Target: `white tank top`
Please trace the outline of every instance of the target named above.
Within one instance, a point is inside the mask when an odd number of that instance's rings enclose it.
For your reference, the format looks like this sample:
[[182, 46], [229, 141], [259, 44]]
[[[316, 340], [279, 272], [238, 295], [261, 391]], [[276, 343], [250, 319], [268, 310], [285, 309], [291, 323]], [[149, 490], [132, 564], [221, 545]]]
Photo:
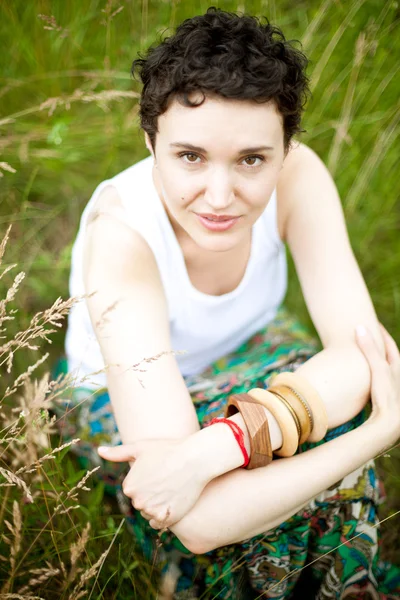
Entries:
[[[230, 292], [219, 296], [213, 296], [199, 291], [192, 285], [187, 272], [183, 255], [170, 222], [153, 183], [152, 174], [153, 160], [150, 156], [100, 184], [95, 190], [82, 215], [78, 234], [73, 246], [70, 279], [70, 296], [85, 295], [83, 276], [83, 243], [87, 217], [103, 188], [111, 184], [117, 191], [124, 207], [126, 222], [141, 234], [153, 251], [167, 298], [172, 346], [173, 350], [186, 352], [175, 356], [183, 376], [197, 375], [214, 361], [233, 351], [273, 319], [286, 294], [287, 286], [287, 267], [285, 246], [279, 236], [277, 221], [277, 201], [275, 189], [265, 210], [253, 226], [251, 252], [245, 274], [237, 288]], [[66, 339], [66, 351], [69, 372], [76, 374], [78, 383], [81, 378], [105, 368], [101, 353], [90, 319], [85, 299], [74, 306], [69, 315]], [[106, 377], [104, 373], [89, 377], [84, 386], [96, 388], [106, 386]]]

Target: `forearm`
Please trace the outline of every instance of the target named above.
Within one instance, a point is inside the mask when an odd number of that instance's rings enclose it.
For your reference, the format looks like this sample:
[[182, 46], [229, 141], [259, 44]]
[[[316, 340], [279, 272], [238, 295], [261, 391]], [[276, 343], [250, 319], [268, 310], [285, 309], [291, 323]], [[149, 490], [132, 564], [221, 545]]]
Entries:
[[371, 459], [383, 449], [382, 436], [374, 425], [368, 422], [362, 426], [310, 451], [286, 459], [276, 460], [268, 466], [252, 470], [236, 469], [213, 480], [206, 486], [197, 503], [181, 520], [170, 528], [189, 548], [198, 553], [203, 553], [221, 546], [242, 541], [271, 529], [290, 517], [317, 495]]
[[[363, 355], [357, 347], [335, 347], [327, 348], [315, 355], [295, 371], [304, 376], [317, 390], [328, 412], [328, 428], [333, 428], [344, 423], [359, 413], [368, 400], [370, 392], [370, 373], [368, 365]], [[241, 465], [242, 456], [233, 439], [231, 432], [226, 426], [222, 425], [214, 429], [216, 435], [219, 439], [219, 452], [209, 461], [210, 471], [210, 478], [219, 476]], [[278, 450], [282, 444], [282, 435], [277, 421], [268, 410], [264, 409], [267, 415], [270, 432], [272, 450]], [[209, 443], [208, 436], [203, 430], [192, 436], [194, 455], [197, 455], [200, 449], [204, 461], [207, 462], [206, 448]], [[242, 416], [238, 413], [229, 419], [236, 422], [243, 430], [246, 449], [250, 452], [250, 439]], [[229, 452], [221, 452], [221, 448], [230, 448]]]
[[123, 365], [110, 368], [108, 374], [108, 388], [118, 429], [123, 443], [128, 444], [143, 439], [174, 439], [183, 438], [197, 432], [200, 428], [193, 402], [181, 376], [175, 372], [176, 367], [175, 363], [170, 356], [161, 356], [156, 365], [148, 365], [145, 372], [136, 372]]
[[303, 376], [318, 392], [325, 406], [328, 416], [328, 429], [333, 428], [346, 422], [356, 416], [366, 404], [370, 397], [371, 376], [368, 364], [360, 349], [355, 343], [344, 346], [334, 346], [325, 348], [299, 367], [296, 372]]
[[[329, 428], [342, 424], [356, 415], [367, 402], [370, 392], [370, 374], [368, 364], [358, 347], [331, 347], [323, 350], [301, 366], [298, 370], [318, 391], [327, 409]], [[241, 466], [243, 458], [229, 428], [223, 424], [211, 427], [212, 433], [203, 430], [191, 436], [193, 444], [187, 446], [192, 449], [195, 462], [199, 457], [208, 471], [209, 481], [216, 478], [220, 482], [223, 475]], [[273, 451], [282, 445], [282, 436], [276, 421], [267, 410]], [[236, 483], [232, 491], [240, 504], [243, 497], [247, 497], [247, 491], [243, 486], [239, 476], [230, 473], [233, 477], [232, 481]], [[240, 413], [230, 418], [241, 426], [245, 434], [245, 445], [249, 452], [250, 446], [247, 430]], [[312, 497], [306, 494], [305, 498], [293, 496], [294, 502], [291, 515]], [[289, 516], [283, 505], [279, 517], [282, 521]], [[235, 535], [235, 524], [231, 524], [231, 534]], [[220, 504], [220, 499], [214, 496], [216, 502]], [[261, 526], [265, 525], [261, 514]], [[324, 489], [323, 485], [316, 493]], [[254, 488], [254, 494], [260, 493]], [[273, 462], [275, 470], [277, 462]], [[283, 461], [278, 461], [279, 466]]]

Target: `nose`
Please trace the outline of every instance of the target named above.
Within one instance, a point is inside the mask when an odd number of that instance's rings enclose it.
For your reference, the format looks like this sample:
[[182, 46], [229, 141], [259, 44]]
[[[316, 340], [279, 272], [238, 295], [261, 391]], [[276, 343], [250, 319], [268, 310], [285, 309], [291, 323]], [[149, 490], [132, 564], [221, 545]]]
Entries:
[[227, 169], [215, 167], [210, 171], [206, 180], [205, 200], [206, 200], [210, 207], [217, 211], [222, 210], [231, 205], [234, 200], [233, 183], [232, 176]]

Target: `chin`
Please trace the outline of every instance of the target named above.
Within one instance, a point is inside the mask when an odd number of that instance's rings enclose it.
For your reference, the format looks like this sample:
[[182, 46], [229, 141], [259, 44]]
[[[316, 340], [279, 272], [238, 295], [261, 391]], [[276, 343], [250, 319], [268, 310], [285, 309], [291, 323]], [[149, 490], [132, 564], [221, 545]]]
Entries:
[[237, 235], [227, 234], [216, 233], [209, 235], [196, 236], [196, 238], [193, 238], [197, 245], [206, 250], [213, 252], [225, 252], [231, 250], [240, 243]]

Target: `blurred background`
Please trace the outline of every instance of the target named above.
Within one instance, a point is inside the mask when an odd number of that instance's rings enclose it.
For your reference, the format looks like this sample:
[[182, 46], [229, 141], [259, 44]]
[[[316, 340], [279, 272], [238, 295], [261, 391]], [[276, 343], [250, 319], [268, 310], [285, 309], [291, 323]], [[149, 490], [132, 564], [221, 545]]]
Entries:
[[[67, 299], [70, 253], [82, 211], [97, 184], [147, 155], [143, 135], [138, 126], [138, 96], [141, 86], [130, 77], [130, 65], [138, 53], [169, 33], [185, 18], [204, 13], [211, 4], [226, 10], [264, 16], [282, 29], [287, 39], [298, 40], [309, 59], [312, 95], [305, 113], [300, 140], [310, 145], [322, 158], [333, 175], [341, 197], [352, 246], [368, 286], [379, 319], [400, 344], [400, 225], [398, 139], [400, 122], [399, 65], [400, 36], [399, 31], [400, 6], [396, 0], [254, 0], [209, 2], [202, 0], [31, 0], [0, 1], [1, 84], [0, 93], [0, 241], [12, 223], [10, 238], [1, 268], [18, 264], [0, 279], [0, 305], [18, 271], [27, 274], [13, 303], [17, 318], [7, 324], [7, 337], [27, 327], [35, 313], [48, 309], [59, 296]], [[36, 373], [47, 371], [63, 350], [65, 325], [52, 335], [53, 345], [43, 343], [37, 352], [26, 348], [15, 354], [13, 372], [0, 378], [0, 398], [7, 385], [37, 361], [41, 351], [51, 352], [49, 357]], [[379, 459], [379, 467], [389, 496], [380, 518], [389, 517], [400, 509], [400, 453], [395, 449]], [[120, 585], [138, 585], [137, 566], [131, 559], [124, 568], [124, 557], [119, 548], [108, 571], [104, 566], [95, 597], [124, 597], [122, 590], [106, 593], [109, 574], [118, 572]], [[84, 518], [92, 522], [92, 535], [114, 539], [119, 521], [112, 513], [112, 505], [103, 506], [101, 492], [97, 491]], [[289, 291], [285, 303], [313, 331], [290, 256]], [[400, 563], [400, 545], [397, 539], [400, 516], [393, 516], [383, 527], [385, 556]], [[85, 555], [90, 565], [96, 560], [96, 545]], [[54, 597], [50, 583], [42, 584], [46, 599]], [[9, 510], [0, 495], [1, 516]], [[26, 531], [32, 537], [35, 526], [31, 520]], [[73, 480], [73, 463], [68, 462], [69, 476]], [[102, 526], [93, 534], [98, 519]]]

